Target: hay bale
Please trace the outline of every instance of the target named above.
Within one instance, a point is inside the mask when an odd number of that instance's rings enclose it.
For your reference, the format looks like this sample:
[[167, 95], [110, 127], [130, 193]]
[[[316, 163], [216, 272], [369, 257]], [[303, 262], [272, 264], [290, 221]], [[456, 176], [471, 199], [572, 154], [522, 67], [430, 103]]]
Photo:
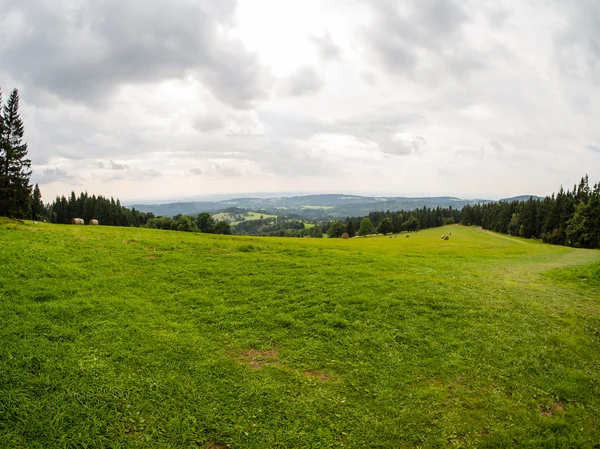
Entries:
[[73, 218], [72, 220], [72, 224], [77, 225], [82, 225], [84, 224], [84, 220], [81, 218]]
[[89, 221], [89, 225], [97, 225], [99, 224], [98, 220], [94, 219], [90, 219]]
[[405, 238], [409, 238], [411, 236], [408, 234], [406, 234]]
[[449, 241], [449, 236], [444, 236], [443, 239], [447, 241], [448, 239]]
[[442, 234], [441, 239], [445, 240], [446, 236], [447, 235], [443, 235]]
[[342, 234], [341, 238], [344, 239], [349, 239], [349, 234], [345, 232], [345, 233]]
[[449, 234], [449, 236], [453, 234], [450, 232], [449, 232], [448, 236]]

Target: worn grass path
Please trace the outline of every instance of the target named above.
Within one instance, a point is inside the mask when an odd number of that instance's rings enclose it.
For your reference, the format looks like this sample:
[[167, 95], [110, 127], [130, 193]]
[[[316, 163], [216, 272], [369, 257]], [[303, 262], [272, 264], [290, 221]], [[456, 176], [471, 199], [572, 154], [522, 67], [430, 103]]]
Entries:
[[[249, 448], [554, 447], [593, 447], [600, 439], [600, 252], [545, 245], [458, 226], [425, 231], [392, 239], [385, 237], [346, 240], [228, 237], [153, 230], [0, 222], [0, 447], [178, 447]], [[451, 240], [442, 242], [439, 236], [451, 232]]]

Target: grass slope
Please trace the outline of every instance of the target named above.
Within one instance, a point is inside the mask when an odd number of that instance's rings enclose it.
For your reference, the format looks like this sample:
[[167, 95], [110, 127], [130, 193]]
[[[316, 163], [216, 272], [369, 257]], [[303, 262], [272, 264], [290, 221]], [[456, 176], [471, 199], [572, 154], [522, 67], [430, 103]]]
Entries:
[[[0, 447], [20, 448], [79, 447], [345, 448], [456, 447], [592, 447], [600, 438], [600, 254], [511, 238], [460, 226], [418, 232], [409, 238], [325, 239], [288, 239], [217, 236], [153, 230], [3, 222], [0, 231]], [[453, 232], [450, 241], [441, 241], [439, 235]]]

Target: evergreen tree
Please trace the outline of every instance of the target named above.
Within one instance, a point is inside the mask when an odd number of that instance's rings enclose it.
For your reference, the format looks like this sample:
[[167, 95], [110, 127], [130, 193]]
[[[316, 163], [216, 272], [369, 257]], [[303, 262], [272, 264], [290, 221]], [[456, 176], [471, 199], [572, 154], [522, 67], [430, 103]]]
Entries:
[[349, 237], [351, 238], [355, 236], [356, 234], [356, 233], [352, 220], [349, 220], [345, 232], [348, 233]]
[[31, 173], [30, 168], [31, 162], [27, 157], [27, 144], [23, 142], [24, 132], [24, 125], [19, 113], [19, 97], [17, 89], [13, 89], [0, 117], [0, 216], [8, 216], [21, 218], [26, 216], [29, 208], [31, 189], [29, 182]]
[[45, 208], [41, 198], [41, 193], [37, 182], [34, 188], [31, 199], [31, 218], [34, 220], [39, 220], [43, 218], [45, 214]]

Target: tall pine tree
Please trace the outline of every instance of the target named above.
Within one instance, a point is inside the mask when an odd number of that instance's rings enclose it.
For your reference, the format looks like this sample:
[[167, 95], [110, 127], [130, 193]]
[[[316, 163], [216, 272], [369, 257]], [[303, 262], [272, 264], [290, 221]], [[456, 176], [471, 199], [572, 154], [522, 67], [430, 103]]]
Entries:
[[31, 218], [34, 220], [38, 220], [43, 218], [45, 214], [45, 208], [44, 204], [42, 200], [41, 193], [38, 185], [36, 182], [31, 198]]
[[14, 89], [11, 93], [7, 102], [3, 108], [0, 121], [0, 216], [23, 218], [27, 215], [31, 190], [29, 182], [31, 173], [30, 168], [31, 162], [27, 157], [27, 144], [23, 141], [24, 131], [23, 122], [19, 114], [19, 97], [18, 90]]

